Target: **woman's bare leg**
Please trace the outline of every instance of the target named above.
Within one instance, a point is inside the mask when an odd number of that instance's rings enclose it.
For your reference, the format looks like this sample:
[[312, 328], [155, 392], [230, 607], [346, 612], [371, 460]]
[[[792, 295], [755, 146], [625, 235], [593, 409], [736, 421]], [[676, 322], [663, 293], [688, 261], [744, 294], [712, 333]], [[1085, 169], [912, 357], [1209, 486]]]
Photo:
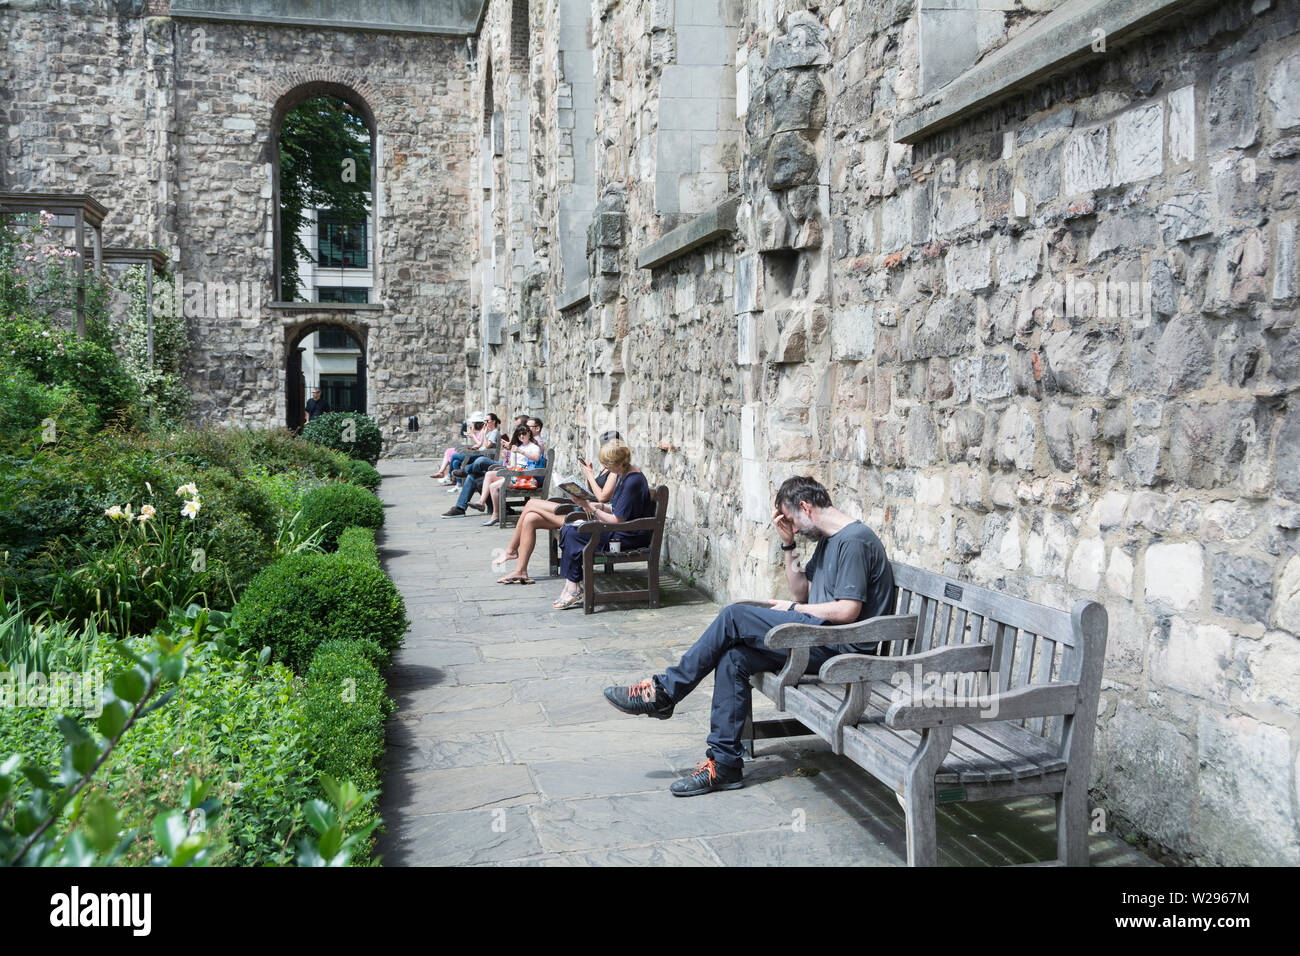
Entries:
[[521, 576], [527, 576], [527, 568], [531, 555], [535, 549], [537, 536], [540, 532], [563, 527], [563, 517], [552, 514], [546, 515], [540, 512], [529, 512], [521, 516], [518, 527], [518, 556], [515, 574]]

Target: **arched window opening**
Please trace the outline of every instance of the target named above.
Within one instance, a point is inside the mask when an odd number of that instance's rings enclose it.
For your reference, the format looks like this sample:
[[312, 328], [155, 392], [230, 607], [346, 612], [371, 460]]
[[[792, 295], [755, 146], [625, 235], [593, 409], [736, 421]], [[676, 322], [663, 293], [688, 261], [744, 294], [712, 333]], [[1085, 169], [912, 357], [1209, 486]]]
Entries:
[[361, 304], [373, 300], [376, 242], [372, 198], [374, 183], [374, 126], [367, 107], [351, 92], [322, 83], [303, 89], [290, 106], [276, 110], [280, 117], [276, 134], [276, 280], [279, 300]]
[[364, 343], [354, 330], [339, 324], [314, 323], [290, 335], [286, 348], [287, 426], [296, 431], [311, 417], [328, 412], [349, 411], [366, 412], [366, 367]]

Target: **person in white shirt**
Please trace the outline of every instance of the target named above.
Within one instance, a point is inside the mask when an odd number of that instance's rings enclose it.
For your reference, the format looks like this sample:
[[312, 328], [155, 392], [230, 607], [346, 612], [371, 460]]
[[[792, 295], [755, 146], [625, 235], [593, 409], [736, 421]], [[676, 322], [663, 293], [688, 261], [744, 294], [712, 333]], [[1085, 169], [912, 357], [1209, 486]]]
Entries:
[[[520, 470], [538, 467], [543, 454], [540, 446], [534, 441], [529, 427], [525, 425], [517, 428], [513, 435], [509, 450], [503, 463], [511, 468]], [[500, 493], [506, 481], [513, 481], [516, 476], [508, 472], [491, 474], [485, 477], [481, 500], [487, 502], [488, 518], [482, 523], [486, 526], [498, 523], [500, 519]]]

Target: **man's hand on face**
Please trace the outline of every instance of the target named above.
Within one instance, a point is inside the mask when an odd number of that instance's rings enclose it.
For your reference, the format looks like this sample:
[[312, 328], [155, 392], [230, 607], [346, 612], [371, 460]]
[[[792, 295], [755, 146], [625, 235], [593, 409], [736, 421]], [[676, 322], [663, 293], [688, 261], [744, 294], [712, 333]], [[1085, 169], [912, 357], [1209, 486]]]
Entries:
[[783, 544], [787, 546], [793, 543], [795, 535], [795, 528], [793, 522], [778, 509], [773, 515], [772, 518], [776, 531], [781, 538]]

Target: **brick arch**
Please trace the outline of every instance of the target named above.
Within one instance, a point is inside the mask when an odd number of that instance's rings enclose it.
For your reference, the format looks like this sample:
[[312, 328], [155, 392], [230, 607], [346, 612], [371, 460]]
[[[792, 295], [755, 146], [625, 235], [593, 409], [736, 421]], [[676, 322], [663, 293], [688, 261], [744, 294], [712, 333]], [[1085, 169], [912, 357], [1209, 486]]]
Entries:
[[384, 93], [355, 71], [330, 67], [319, 67], [310, 69], [285, 71], [276, 79], [270, 89], [271, 115], [269, 125], [273, 133], [278, 133], [279, 125], [287, 111], [303, 100], [320, 95], [333, 95], [358, 108], [374, 135], [377, 131], [378, 118], [384, 114], [387, 104]]

